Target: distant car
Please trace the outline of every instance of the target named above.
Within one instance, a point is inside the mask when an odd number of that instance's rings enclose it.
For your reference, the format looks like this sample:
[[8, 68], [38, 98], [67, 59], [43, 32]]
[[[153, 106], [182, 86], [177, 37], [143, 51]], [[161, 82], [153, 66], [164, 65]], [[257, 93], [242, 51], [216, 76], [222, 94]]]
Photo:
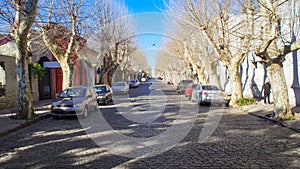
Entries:
[[193, 80], [181, 80], [178, 84], [176, 89], [177, 93], [183, 94], [184, 92], [185, 94], [185, 89], [186, 89], [188, 84], [193, 83], [194, 83]]
[[212, 103], [221, 104], [225, 103], [224, 96], [224, 94], [217, 86], [213, 85], [206, 85], [200, 84], [193, 90], [192, 97], [191, 101], [197, 101], [199, 105], [200, 104], [210, 104]]
[[185, 92], [185, 96], [188, 97], [189, 100], [191, 100], [191, 96], [192, 96], [193, 89], [197, 87], [197, 84], [191, 83], [189, 84], [188, 84], [186, 89]]
[[139, 80], [135, 79], [131, 80], [129, 82], [129, 88], [136, 88], [140, 86], [140, 84]]
[[113, 93], [115, 94], [124, 93], [122, 94], [127, 94], [129, 90], [129, 85], [125, 82], [116, 82], [112, 87]]
[[98, 109], [97, 100], [97, 94], [96, 94], [94, 89], [90, 87], [70, 87], [61, 92], [58, 96], [57, 100], [54, 101], [51, 106], [51, 114], [53, 117], [70, 116], [80, 116], [87, 117], [89, 112], [94, 111]]
[[106, 105], [109, 104], [107, 103], [112, 101], [112, 96], [113, 92], [110, 86], [108, 85], [102, 84], [104, 85], [99, 85], [93, 86], [96, 91], [97, 95], [98, 95], [97, 97], [97, 101], [98, 105], [102, 104]]

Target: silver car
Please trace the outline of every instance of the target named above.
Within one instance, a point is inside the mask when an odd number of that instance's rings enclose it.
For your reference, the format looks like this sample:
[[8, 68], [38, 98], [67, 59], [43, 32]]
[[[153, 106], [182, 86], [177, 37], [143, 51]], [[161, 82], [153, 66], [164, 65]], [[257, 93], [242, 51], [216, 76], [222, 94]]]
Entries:
[[193, 90], [192, 95], [191, 101], [196, 101], [200, 104], [210, 104], [212, 103], [221, 104], [225, 103], [224, 96], [223, 92], [216, 86], [212, 85], [208, 85], [200, 84]]
[[122, 93], [123, 94], [127, 94], [129, 90], [129, 85], [125, 82], [115, 82], [113, 86], [111, 87], [113, 91], [114, 94], [118, 94]]
[[97, 95], [94, 89], [90, 87], [81, 86], [79, 87], [71, 87], [66, 89], [60, 93], [57, 99], [52, 103], [51, 110], [51, 114], [53, 117], [70, 116], [80, 116], [87, 117], [89, 112], [98, 110], [97, 97]]

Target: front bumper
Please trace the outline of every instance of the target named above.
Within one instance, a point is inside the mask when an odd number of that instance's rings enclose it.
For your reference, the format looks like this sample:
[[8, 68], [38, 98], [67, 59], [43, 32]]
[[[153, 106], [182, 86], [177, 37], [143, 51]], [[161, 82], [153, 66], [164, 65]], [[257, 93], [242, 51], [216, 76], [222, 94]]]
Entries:
[[51, 115], [54, 116], [79, 116], [83, 115], [83, 113], [82, 108], [66, 107], [52, 107], [51, 110]]
[[112, 92], [115, 94], [125, 94], [129, 92], [121, 90], [120, 90], [116, 90]]
[[106, 103], [106, 98], [104, 97], [97, 97], [97, 101], [98, 105], [100, 103]]

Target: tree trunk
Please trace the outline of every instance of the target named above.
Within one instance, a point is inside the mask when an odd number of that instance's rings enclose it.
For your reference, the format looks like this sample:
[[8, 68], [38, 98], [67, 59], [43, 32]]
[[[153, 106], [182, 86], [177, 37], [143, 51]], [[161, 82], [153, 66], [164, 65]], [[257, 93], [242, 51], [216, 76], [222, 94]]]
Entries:
[[26, 1], [16, 1], [16, 17], [14, 23], [15, 29], [13, 30], [17, 48], [16, 53], [16, 67], [18, 86], [18, 104], [16, 118], [19, 119], [32, 119], [34, 116], [34, 112], [32, 99], [32, 95], [30, 87], [29, 76], [29, 68], [28, 70], [29, 57], [27, 51], [28, 34], [34, 21], [37, 7], [37, 0], [30, 0]]
[[272, 91], [271, 95], [272, 94], [274, 101], [274, 108], [275, 118], [278, 119], [287, 119], [290, 117], [292, 117], [292, 113], [290, 107], [288, 93], [287, 85], [286, 82], [283, 69], [283, 65], [281, 64], [270, 64], [272, 65], [268, 66], [268, 71], [270, 76], [270, 80]]
[[73, 84], [73, 77], [74, 69], [74, 65], [70, 64], [68, 64], [68, 62], [67, 58], [64, 58], [64, 60], [59, 60], [60, 65], [62, 70], [63, 76], [63, 90], [67, 88], [72, 86]]
[[27, 40], [25, 39], [21, 39], [15, 36], [16, 40], [17, 47], [16, 60], [17, 73], [18, 85], [18, 103], [16, 119], [32, 119], [34, 116], [34, 112], [32, 99], [31, 88], [30, 90], [29, 74], [28, 65], [29, 61], [27, 55]]
[[240, 98], [243, 98], [242, 87], [240, 75], [239, 70], [239, 64], [230, 63], [232, 64], [230, 65], [228, 65], [229, 78], [231, 89], [231, 97], [230, 106], [232, 107], [236, 107], [236, 100]]
[[221, 84], [218, 76], [217, 75], [217, 65], [215, 62], [210, 64], [210, 68], [206, 69], [209, 71], [209, 83], [215, 85], [221, 89], [222, 89], [221, 86]]
[[202, 67], [197, 67], [198, 78], [201, 84], [202, 82], [203, 84], [206, 83], [205, 69]]

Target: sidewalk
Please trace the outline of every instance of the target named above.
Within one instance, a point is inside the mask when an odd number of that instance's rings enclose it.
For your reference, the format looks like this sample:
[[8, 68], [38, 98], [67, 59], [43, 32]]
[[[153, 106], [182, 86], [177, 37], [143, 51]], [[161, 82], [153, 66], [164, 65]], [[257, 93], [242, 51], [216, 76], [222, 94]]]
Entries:
[[277, 124], [282, 125], [280, 126], [286, 127], [295, 131], [300, 132], [300, 118], [299, 120], [300, 114], [300, 108], [299, 106], [292, 108], [292, 110], [296, 115], [298, 118], [297, 120], [279, 121], [277, 121], [271, 118], [274, 110], [273, 104], [269, 105], [267, 105], [262, 102], [258, 102], [258, 103], [254, 105], [244, 106], [240, 109], [252, 115], [257, 117], [266, 119], [272, 121]]
[[38, 116], [33, 119], [28, 121], [26, 120], [16, 120], [11, 118], [11, 116], [15, 115], [15, 108], [3, 110], [0, 110], [0, 137], [2, 137], [14, 132], [23, 128], [39, 121], [46, 118], [50, 117], [50, 111], [52, 100], [44, 100], [46, 101], [42, 101], [37, 104], [34, 105], [35, 114]]

